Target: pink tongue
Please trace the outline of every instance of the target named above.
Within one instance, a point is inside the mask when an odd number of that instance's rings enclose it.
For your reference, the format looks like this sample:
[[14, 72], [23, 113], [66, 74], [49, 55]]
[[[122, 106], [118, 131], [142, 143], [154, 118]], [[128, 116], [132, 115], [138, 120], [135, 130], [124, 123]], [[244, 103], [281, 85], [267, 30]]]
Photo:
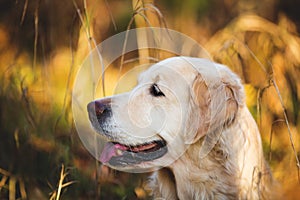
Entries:
[[103, 163], [107, 163], [112, 157], [117, 155], [116, 152], [117, 149], [115, 147], [113, 143], [107, 142], [109, 143], [106, 143], [104, 148], [102, 152], [100, 157], [100, 161]]
[[116, 144], [114, 145], [116, 149], [119, 149], [124, 151], [128, 149], [129, 148], [125, 146], [120, 144]]
[[100, 161], [103, 163], [105, 163], [109, 162], [109, 160], [113, 157], [118, 155], [117, 152], [118, 149], [124, 151], [128, 149], [127, 147], [120, 144], [114, 144], [110, 142], [107, 142], [105, 145], [105, 146], [102, 152], [100, 157]]

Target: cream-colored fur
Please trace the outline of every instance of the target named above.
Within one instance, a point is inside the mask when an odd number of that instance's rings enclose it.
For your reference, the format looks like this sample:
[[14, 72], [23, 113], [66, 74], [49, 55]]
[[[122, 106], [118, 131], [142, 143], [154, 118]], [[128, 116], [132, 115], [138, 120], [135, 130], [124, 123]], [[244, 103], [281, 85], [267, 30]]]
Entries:
[[[141, 75], [138, 86], [128, 93], [116, 96], [109, 97], [112, 113], [110, 119], [106, 119], [100, 126], [106, 137], [115, 142], [130, 146], [163, 139], [167, 143], [168, 153], [157, 159], [129, 166], [121, 166], [125, 168], [153, 168], [162, 167], [151, 176], [148, 184], [152, 192], [154, 199], [159, 198], [170, 200], [179, 199], [183, 200], [196, 199], [273, 199], [276, 190], [272, 190], [272, 178], [271, 173], [264, 159], [260, 134], [255, 122], [244, 102], [244, 90], [239, 78], [225, 66], [204, 59], [185, 57], [173, 57], [156, 64]], [[155, 97], [149, 93], [149, 87], [154, 83], [159, 86], [165, 96]]]
[[[216, 88], [209, 89], [203, 85], [208, 81], [194, 80], [194, 91], [199, 98], [200, 103], [195, 106], [200, 106], [200, 110], [207, 111], [205, 100], [208, 104], [213, 102], [210, 98], [215, 98], [216, 103], [211, 108], [215, 115], [208, 120], [215, 120], [215, 122], [209, 121], [210, 126], [216, 126], [212, 131], [219, 131], [218, 126], [222, 127], [219, 139], [208, 154], [204, 158], [199, 154], [205, 137], [203, 137], [191, 144], [185, 153], [177, 160], [169, 166], [154, 173], [150, 180], [150, 186], [154, 195], [154, 199], [160, 197], [164, 199], [259, 199], [272, 199], [276, 198], [276, 191], [270, 188], [273, 183], [271, 173], [264, 159], [259, 131], [255, 122], [244, 102], [244, 93], [243, 88], [238, 77], [231, 72], [224, 66], [217, 65], [219, 74], [214, 77], [221, 79], [219, 84], [224, 84], [225, 89], [220, 91], [216, 89], [222, 85], [215, 86]], [[225, 109], [224, 106], [227, 110], [224, 119], [218, 119], [217, 114], [222, 112], [217, 109]], [[226, 102], [224, 100], [224, 92], [228, 92]], [[201, 136], [215, 133], [200, 133]], [[197, 69], [197, 62], [193, 62], [193, 66]], [[193, 108], [189, 111], [194, 112], [196, 108]], [[214, 78], [213, 75], [207, 78]], [[225, 103], [227, 106], [222, 105]], [[208, 90], [210, 94], [207, 94]], [[222, 106], [216, 106], [221, 104]], [[200, 114], [205, 115], [205, 113]]]
[[167, 168], [154, 173], [149, 184], [150, 184], [155, 198], [160, 197], [167, 199], [275, 199], [276, 190], [270, 191], [272, 182], [271, 174], [263, 158], [261, 144], [255, 123], [246, 107], [242, 107], [237, 115], [234, 123], [229, 127], [223, 131], [218, 142], [209, 154], [204, 158], [199, 158], [199, 152], [203, 141], [201, 140], [191, 145], [181, 157]]

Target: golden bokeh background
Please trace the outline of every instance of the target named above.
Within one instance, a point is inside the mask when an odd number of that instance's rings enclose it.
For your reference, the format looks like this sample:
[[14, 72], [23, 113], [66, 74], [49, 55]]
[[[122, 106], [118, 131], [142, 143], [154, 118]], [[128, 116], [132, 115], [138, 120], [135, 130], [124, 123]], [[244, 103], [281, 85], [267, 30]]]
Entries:
[[[146, 178], [146, 174], [130, 174], [113, 171], [97, 162], [82, 145], [75, 130], [71, 109], [72, 85], [78, 69], [88, 54], [97, 44], [111, 36], [128, 29], [139, 27], [165, 27], [179, 31], [200, 43], [211, 55], [214, 60], [227, 65], [241, 77], [247, 94], [246, 102], [258, 124], [263, 140], [265, 155], [276, 179], [280, 185], [285, 199], [296, 199], [300, 197], [299, 169], [297, 165], [300, 149], [299, 143], [300, 113], [300, 40], [299, 36], [300, 26], [299, 2], [291, 0], [223, 0], [159, 0], [105, 0], [101, 1], [77, 0], [53, 0], [49, 1], [37, 0], [0, 0], [0, 199], [149, 199], [148, 191], [143, 189], [143, 183]], [[105, 74], [106, 94], [112, 94], [120, 74], [120, 58]], [[135, 62], [125, 63], [121, 75], [135, 66]], [[142, 56], [143, 52], [136, 52], [126, 57]]]

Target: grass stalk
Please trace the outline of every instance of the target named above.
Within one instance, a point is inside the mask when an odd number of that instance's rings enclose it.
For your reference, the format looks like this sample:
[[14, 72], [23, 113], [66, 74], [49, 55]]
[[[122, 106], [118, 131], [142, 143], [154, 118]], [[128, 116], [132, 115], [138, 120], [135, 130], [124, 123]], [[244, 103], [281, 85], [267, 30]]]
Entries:
[[[144, 8], [144, 4], [143, 0], [132, 0], [133, 11], [138, 11], [139, 15], [134, 15], [134, 20], [137, 28], [146, 27], [147, 25], [146, 20], [148, 20], [146, 14], [145, 10], [138, 10], [141, 8]], [[147, 38], [147, 34], [145, 30], [142, 29], [138, 30], [140, 29], [136, 30], [137, 36], [137, 43], [138, 47], [143, 46], [147, 46], [148, 42]], [[144, 49], [138, 48], [139, 56], [141, 58], [148, 58], [149, 56], [149, 51], [148, 49]], [[139, 63], [142, 64], [146, 64], [147, 62], [147, 60], [143, 59], [139, 59]]]

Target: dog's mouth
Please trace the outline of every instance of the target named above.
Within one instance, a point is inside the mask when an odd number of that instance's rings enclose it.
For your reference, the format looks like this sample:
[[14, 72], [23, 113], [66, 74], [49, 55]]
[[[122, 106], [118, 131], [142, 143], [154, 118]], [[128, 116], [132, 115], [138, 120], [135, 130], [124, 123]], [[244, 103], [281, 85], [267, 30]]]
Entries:
[[152, 161], [161, 157], [167, 153], [167, 148], [166, 141], [162, 139], [161, 140], [157, 140], [137, 145], [126, 145], [116, 142], [107, 142], [104, 148], [100, 157], [100, 161], [103, 163], [118, 167], [119, 166], [134, 165], [139, 164], [143, 162]]

